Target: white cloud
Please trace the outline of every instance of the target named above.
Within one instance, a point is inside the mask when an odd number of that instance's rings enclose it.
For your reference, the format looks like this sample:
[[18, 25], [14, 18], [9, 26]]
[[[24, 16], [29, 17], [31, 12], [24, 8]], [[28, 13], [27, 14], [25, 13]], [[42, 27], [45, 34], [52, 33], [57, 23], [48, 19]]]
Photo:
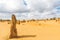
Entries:
[[[47, 18], [56, 17], [60, 17], [60, 11], [56, 8], [59, 7], [60, 7], [60, 0], [24, 0], [24, 1], [23, 3], [23, 0], [7, 0], [9, 1], [6, 0], [2, 1], [0, 0], [0, 10], [1, 18], [7, 18], [7, 19], [10, 18], [12, 14], [11, 14], [9, 15], [9, 14], [9, 12], [10, 12], [16, 15], [17, 17], [17, 19], [40, 19]], [[24, 5], [24, 3], [25, 1], [27, 4], [28, 5]], [[8, 14], [9, 16], [10, 17], [8, 17]], [[2, 14], [3, 13], [5, 14]], [[5, 16], [7, 17], [4, 17]]]
[[[31, 16], [31, 18], [36, 18], [36, 19], [39, 18], [40, 19], [40, 18], [51, 18], [51, 17], [58, 17], [58, 12], [57, 11], [59, 11], [60, 14], [60, 11], [56, 7], [60, 6], [60, 0], [26, 0], [26, 1], [29, 5], [28, 6], [30, 9], [34, 11], [34, 13], [29, 13], [32, 14], [30, 15]], [[39, 11], [36, 13], [36, 11]], [[36, 15], [38, 15], [37, 17]], [[57, 10], [57, 11], [54, 10]], [[36, 15], [35, 14], [36, 14]], [[32, 16], [31, 15], [32, 15]], [[32, 17], [33, 16], [33, 17]]]
[[23, 12], [27, 11], [27, 7], [24, 5], [23, 0], [0, 0], [0, 12], [2, 13], [3, 12], [7, 12], [5, 13], [10, 12]]

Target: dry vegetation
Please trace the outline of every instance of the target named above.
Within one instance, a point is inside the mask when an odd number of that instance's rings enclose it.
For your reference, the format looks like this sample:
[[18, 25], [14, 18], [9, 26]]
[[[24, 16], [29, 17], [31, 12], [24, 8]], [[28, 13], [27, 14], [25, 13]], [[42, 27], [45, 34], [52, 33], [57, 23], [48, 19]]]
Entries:
[[[34, 20], [36, 19], [26, 20], [17, 20], [17, 24], [29, 22], [34, 21], [47, 21], [52, 20], [59, 21], [60, 19], [60, 18], [57, 18], [53, 17], [55, 18], [46, 19], [42, 19], [38, 20], [40, 19]], [[0, 22], [8, 22], [8, 24], [11, 24], [11, 20], [4, 20], [0, 19]]]

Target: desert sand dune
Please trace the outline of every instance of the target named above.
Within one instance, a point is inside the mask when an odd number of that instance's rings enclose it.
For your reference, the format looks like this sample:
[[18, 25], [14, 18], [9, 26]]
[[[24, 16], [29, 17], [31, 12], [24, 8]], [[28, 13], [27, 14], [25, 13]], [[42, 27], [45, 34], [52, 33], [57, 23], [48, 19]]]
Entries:
[[10, 30], [11, 26], [11, 22], [9, 25], [8, 22], [9, 21], [1, 22], [0, 23], [0, 40], [60, 40], [60, 22], [58, 20], [56, 23], [56, 20], [49, 20], [45, 21], [34, 21], [26, 22], [28, 21], [24, 22], [19, 22], [21, 23], [16, 25], [17, 31], [18, 34], [16, 34], [20, 37], [16, 38], [9, 39], [10, 32], [11, 28]]

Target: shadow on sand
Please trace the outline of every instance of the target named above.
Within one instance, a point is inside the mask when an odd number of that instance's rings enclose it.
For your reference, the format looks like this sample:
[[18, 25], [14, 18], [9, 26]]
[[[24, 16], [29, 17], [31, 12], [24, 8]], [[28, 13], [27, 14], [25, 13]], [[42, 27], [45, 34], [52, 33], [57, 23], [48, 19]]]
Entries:
[[10, 38], [9, 39], [17, 38], [21, 38], [32, 37], [36, 37], [36, 35], [21, 35], [23, 36], [19, 36]]
[[32, 37], [36, 37], [36, 35], [21, 35], [23, 36], [19, 36], [10, 38], [9, 39], [17, 38], [21, 38]]

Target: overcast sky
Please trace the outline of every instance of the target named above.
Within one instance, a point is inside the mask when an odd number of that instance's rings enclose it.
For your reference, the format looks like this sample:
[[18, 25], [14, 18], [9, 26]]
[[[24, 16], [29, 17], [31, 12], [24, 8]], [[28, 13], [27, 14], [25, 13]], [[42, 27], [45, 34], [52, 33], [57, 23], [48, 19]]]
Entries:
[[43, 19], [55, 17], [60, 17], [60, 0], [0, 0], [0, 19], [11, 19], [11, 15], [14, 14], [16, 15], [17, 19], [21, 19], [19, 20], [26, 19]]

